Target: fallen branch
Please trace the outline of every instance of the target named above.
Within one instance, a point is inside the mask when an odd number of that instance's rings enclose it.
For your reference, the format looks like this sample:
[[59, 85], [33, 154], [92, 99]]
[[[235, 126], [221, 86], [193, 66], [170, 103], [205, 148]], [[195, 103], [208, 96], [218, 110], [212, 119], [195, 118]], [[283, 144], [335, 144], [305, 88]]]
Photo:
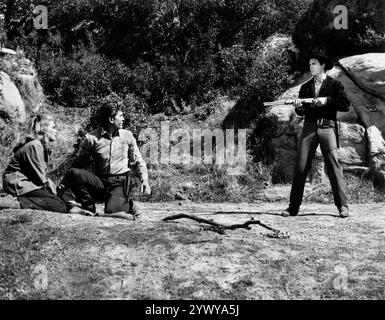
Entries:
[[200, 223], [205, 223], [211, 226], [204, 229], [209, 230], [216, 232], [220, 234], [225, 234], [225, 230], [246, 229], [251, 231], [251, 225], [259, 225], [273, 232], [273, 237], [280, 238], [289, 238], [288, 234], [280, 231], [269, 226], [263, 223], [259, 220], [251, 220], [244, 222], [246, 223], [240, 224], [226, 225], [218, 223], [212, 220], [202, 218], [194, 215], [184, 214], [175, 214], [177, 215], [170, 216], [163, 219], [163, 221], [170, 221], [185, 218], [190, 219], [196, 221]]

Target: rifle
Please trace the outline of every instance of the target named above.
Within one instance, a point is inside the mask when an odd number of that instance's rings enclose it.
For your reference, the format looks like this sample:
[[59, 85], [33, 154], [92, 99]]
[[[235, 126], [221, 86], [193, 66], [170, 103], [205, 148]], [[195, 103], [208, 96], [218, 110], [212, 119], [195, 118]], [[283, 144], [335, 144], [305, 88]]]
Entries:
[[[271, 102], [264, 102], [263, 105], [266, 106], [284, 105], [290, 104], [294, 104], [295, 99], [290, 99], [288, 100], [279, 100]], [[315, 102], [315, 98], [305, 98], [301, 99], [297, 99], [295, 100], [299, 100], [302, 103], [313, 103]]]

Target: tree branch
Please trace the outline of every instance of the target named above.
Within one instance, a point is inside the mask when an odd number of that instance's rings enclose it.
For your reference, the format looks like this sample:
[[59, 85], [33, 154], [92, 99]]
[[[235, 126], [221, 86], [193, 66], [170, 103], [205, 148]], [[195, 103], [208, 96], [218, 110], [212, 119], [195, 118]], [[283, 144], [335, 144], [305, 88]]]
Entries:
[[181, 213], [183, 214], [178, 214], [164, 218], [163, 221], [170, 221], [185, 218], [190, 219], [196, 221], [200, 223], [205, 223], [211, 226], [206, 228], [206, 230], [214, 231], [221, 234], [225, 234], [225, 230], [246, 229], [251, 231], [251, 225], [259, 225], [273, 232], [273, 236], [271, 237], [278, 238], [287, 238], [290, 236], [286, 233], [282, 232], [267, 225], [263, 223], [259, 220], [249, 220], [242, 224], [238, 224], [226, 225], [218, 223], [212, 220], [202, 218], [194, 215], [185, 214]]

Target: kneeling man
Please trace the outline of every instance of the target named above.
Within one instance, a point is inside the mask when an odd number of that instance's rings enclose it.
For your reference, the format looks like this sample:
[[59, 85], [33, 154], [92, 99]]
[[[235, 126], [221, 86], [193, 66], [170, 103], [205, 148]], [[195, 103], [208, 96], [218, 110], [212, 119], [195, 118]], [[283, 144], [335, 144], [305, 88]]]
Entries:
[[[100, 127], [86, 135], [82, 142], [72, 167], [65, 176], [61, 185], [62, 197], [68, 201], [68, 188], [72, 191], [76, 199], [80, 204], [82, 209], [96, 213], [95, 200], [103, 200], [105, 204], [105, 216], [113, 216], [118, 213], [120, 217], [135, 218], [139, 217], [139, 210], [130, 197], [130, 189], [133, 169], [141, 182], [141, 193], [150, 194], [151, 190], [148, 181], [148, 174], [146, 165], [140, 154], [136, 141], [131, 131], [123, 129], [124, 116], [120, 107], [114, 103], [106, 103], [101, 106], [100, 113]], [[89, 165], [92, 156], [95, 164], [95, 174], [83, 169]]]

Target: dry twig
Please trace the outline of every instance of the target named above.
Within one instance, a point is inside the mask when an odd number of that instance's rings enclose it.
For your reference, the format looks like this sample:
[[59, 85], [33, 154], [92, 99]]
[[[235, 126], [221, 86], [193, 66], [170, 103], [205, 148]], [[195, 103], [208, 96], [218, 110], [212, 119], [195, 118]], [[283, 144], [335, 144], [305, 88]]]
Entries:
[[175, 214], [177, 215], [170, 216], [163, 219], [163, 221], [170, 221], [185, 218], [190, 219], [196, 221], [200, 223], [205, 223], [210, 225], [210, 227], [206, 227], [205, 230], [210, 230], [216, 232], [220, 234], [225, 234], [225, 230], [246, 229], [251, 231], [251, 225], [259, 225], [273, 232], [271, 237], [278, 238], [289, 238], [288, 234], [280, 231], [269, 226], [263, 223], [259, 220], [251, 220], [244, 222], [246, 223], [240, 224], [226, 225], [218, 223], [212, 220], [202, 218], [194, 215], [184, 214]]

